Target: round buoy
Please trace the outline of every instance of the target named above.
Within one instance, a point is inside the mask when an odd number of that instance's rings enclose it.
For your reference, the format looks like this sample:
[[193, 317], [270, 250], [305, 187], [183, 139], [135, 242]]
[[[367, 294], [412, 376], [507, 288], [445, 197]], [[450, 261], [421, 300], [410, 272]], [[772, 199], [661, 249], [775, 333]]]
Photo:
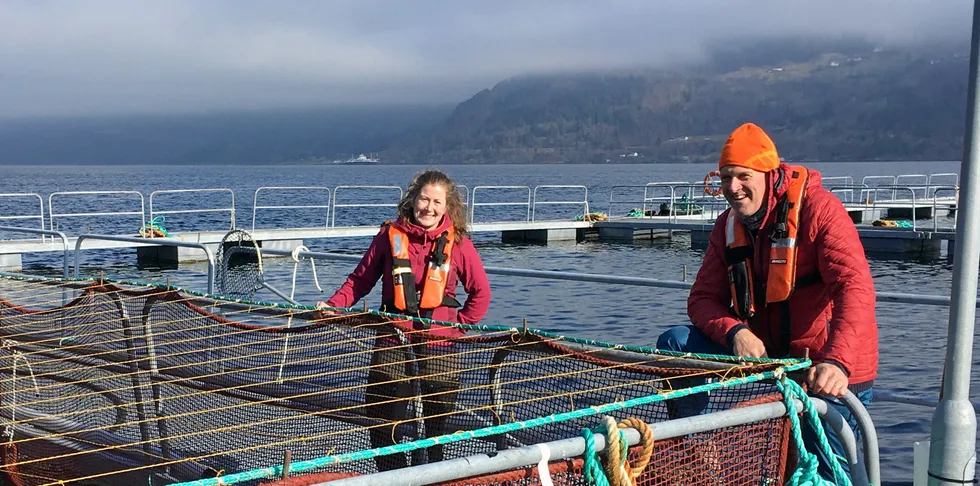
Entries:
[[720, 172], [717, 170], [715, 170], [710, 172], [705, 176], [704, 181], [704, 192], [709, 195], [714, 196], [718, 196], [722, 194], [722, 189], [719, 187], [718, 189], [714, 190], [710, 188], [710, 179], [714, 176], [718, 176], [720, 179]]

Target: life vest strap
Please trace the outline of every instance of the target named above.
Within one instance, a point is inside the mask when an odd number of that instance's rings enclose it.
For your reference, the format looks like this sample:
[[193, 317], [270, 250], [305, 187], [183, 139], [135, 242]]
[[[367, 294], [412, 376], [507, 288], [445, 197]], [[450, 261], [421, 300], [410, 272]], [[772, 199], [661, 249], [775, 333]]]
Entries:
[[[442, 307], [458, 308], [463, 306], [455, 297], [448, 295], [444, 295], [441, 306]], [[387, 302], [382, 304], [381, 309], [384, 312], [393, 312], [397, 313], [401, 312], [393, 302]], [[424, 318], [429, 318], [434, 310], [435, 309], [419, 309], [411, 313], [413, 315], [418, 315]]]
[[446, 263], [448, 256], [445, 251], [448, 240], [449, 231], [444, 231], [436, 241], [434, 251], [432, 257], [432, 261], [435, 266], [441, 266]]
[[396, 267], [406, 268], [411, 269], [411, 262], [409, 259], [405, 259], [396, 257], [393, 257], [393, 266]]
[[795, 285], [796, 288], [800, 288], [823, 283], [821, 275], [817, 272], [805, 276], [797, 277]]
[[[780, 344], [779, 342], [781, 356], [789, 359], [790, 347], [792, 340], [791, 330], [792, 326], [789, 300], [780, 303]], [[796, 289], [822, 283], [822, 276], [818, 273], [815, 273], [796, 278]]]
[[738, 247], [727, 247], [724, 251], [724, 257], [726, 264], [733, 265], [747, 260], [753, 257], [753, 247], [749, 246], [742, 246]]

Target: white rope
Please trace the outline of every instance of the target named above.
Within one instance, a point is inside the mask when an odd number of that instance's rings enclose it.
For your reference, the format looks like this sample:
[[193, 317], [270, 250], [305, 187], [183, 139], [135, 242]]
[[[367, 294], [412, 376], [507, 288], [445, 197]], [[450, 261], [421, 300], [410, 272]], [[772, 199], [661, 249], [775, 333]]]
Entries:
[[13, 360], [12, 372], [13, 388], [11, 391], [11, 418], [9, 423], [5, 424], [2, 434], [7, 437], [8, 444], [14, 442], [17, 404], [17, 392], [19, 391], [17, 385], [17, 366], [19, 361], [23, 361], [27, 366], [30, 377], [35, 389], [36, 396], [40, 396], [40, 390], [32, 367], [29, 360], [19, 351], [15, 348], [20, 344], [18, 342], [10, 339], [4, 339], [0, 344], [4, 349], [9, 349], [12, 354]]
[[540, 443], [536, 444], [541, 453], [541, 460], [537, 463], [539, 481], [542, 486], [554, 486], [550, 473], [549, 465], [550, 455], [550, 448], [545, 444]]
[[[292, 279], [294, 288], [295, 286], [298, 266], [301, 262], [299, 254], [301, 252], [309, 252], [309, 249], [303, 245], [300, 245], [292, 250], [291, 257], [294, 262], [293, 274]], [[316, 271], [315, 260], [314, 258], [310, 257], [314, 282], [317, 289], [321, 292], [323, 292], [323, 290], [319, 283]]]

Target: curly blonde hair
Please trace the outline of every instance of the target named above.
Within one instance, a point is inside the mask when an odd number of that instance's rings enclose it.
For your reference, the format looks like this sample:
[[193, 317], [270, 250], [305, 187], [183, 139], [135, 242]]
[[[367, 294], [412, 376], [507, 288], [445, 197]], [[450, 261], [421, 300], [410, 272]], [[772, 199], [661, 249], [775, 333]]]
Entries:
[[467, 212], [458, 189], [452, 180], [444, 173], [438, 170], [431, 169], [417, 173], [398, 205], [398, 217], [404, 221], [415, 222], [414, 213], [415, 203], [421, 192], [422, 188], [428, 185], [440, 185], [445, 189], [447, 197], [446, 204], [446, 213], [452, 221], [457, 241], [470, 235], [467, 218]]

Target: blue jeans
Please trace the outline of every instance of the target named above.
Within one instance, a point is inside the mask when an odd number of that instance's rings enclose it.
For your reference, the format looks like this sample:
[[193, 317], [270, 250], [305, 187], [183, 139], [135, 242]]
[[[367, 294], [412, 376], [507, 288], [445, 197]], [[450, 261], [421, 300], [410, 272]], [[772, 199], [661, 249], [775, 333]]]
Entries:
[[[734, 355], [733, 350], [712, 340], [696, 327], [689, 325], [672, 327], [659, 336], [657, 343], [657, 349], [685, 352], [726, 355]], [[819, 462], [819, 472], [822, 477], [830, 481], [835, 480], [830, 465], [830, 459], [820, 451], [817, 445], [816, 432], [803, 421], [802, 433], [805, 449], [817, 455]], [[706, 393], [680, 398], [671, 413], [672, 417], [694, 415], [703, 413], [709, 399]], [[855, 418], [843, 403], [835, 399], [820, 397], [841, 414], [854, 432], [859, 445], [861, 438]], [[840, 440], [830, 427], [825, 425], [824, 430], [833, 451], [837, 456], [844, 458], [845, 452]], [[857, 398], [866, 406], [871, 402], [873, 393], [871, 388], [856, 394]], [[682, 384], [679, 379], [677, 385], [686, 386], [693, 386], [704, 383], [703, 379], [686, 378]], [[845, 472], [850, 473], [846, 459], [840, 459], [839, 463]], [[684, 410], [678, 413], [674, 410]]]

